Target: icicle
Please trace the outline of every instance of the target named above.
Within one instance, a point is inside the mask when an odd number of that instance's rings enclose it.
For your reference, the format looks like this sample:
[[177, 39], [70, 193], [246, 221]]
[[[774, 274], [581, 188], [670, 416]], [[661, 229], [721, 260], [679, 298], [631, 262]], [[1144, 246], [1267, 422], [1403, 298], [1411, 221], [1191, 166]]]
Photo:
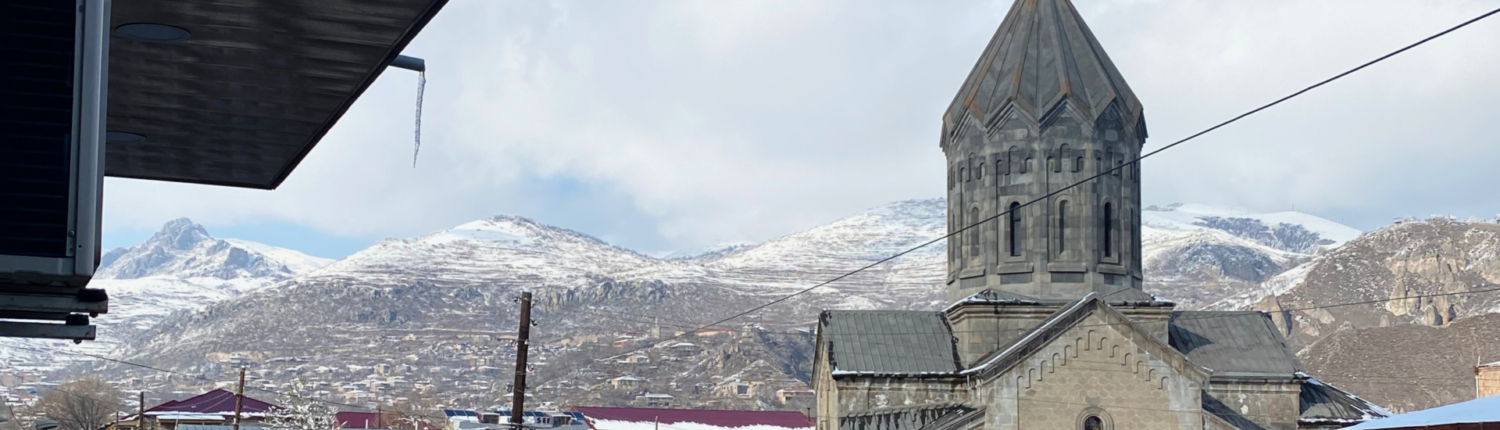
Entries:
[[413, 166], [415, 169], [418, 154], [420, 149], [421, 125], [423, 97], [425, 89], [425, 70], [419, 71], [419, 79], [418, 92], [416, 100], [415, 123], [414, 151], [413, 154]]

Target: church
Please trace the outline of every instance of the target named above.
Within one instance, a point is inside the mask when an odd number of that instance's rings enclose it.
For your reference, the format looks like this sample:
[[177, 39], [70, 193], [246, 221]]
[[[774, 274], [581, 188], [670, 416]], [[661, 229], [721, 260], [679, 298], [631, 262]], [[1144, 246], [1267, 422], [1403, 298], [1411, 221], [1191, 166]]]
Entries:
[[824, 311], [819, 318], [813, 370], [817, 430], [920, 430], [1334, 429], [1390, 414], [1381, 408], [1308, 375], [1269, 316], [1260, 312], [1184, 311], [1142, 290], [1140, 167], [1128, 161], [1139, 156], [1148, 133], [1141, 104], [1069, 0], [1016, 0], [944, 115], [940, 145], [947, 158], [948, 232], [948, 244], [946, 289], [949, 306], [941, 311]]

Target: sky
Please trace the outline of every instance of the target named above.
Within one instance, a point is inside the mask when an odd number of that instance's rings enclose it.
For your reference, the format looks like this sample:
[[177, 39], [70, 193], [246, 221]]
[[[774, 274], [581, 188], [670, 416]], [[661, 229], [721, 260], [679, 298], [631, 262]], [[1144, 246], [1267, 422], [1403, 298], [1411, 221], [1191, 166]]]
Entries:
[[[943, 196], [944, 166], [938, 143], [940, 117], [1013, 1], [728, 0], [530, 1], [453, 0], [404, 51], [428, 64], [420, 153], [413, 168], [413, 121], [418, 77], [410, 71], [389, 69], [372, 85], [278, 190], [265, 191], [111, 178], [106, 180], [105, 249], [139, 243], [171, 218], [189, 217], [219, 237], [248, 239], [330, 258], [343, 257], [385, 238], [415, 237], [493, 215], [517, 215], [591, 234], [613, 244], [655, 255], [707, 248], [720, 243], [765, 241], [898, 200]], [[1399, 218], [1440, 214], [1489, 218], [1500, 212], [1500, 175], [1495, 112], [1500, 99], [1500, 18], [1492, 18], [1142, 162], [1145, 205], [1196, 202], [1255, 212], [1298, 210], [1370, 231]], [[1150, 131], [1149, 151], [1497, 7], [1499, 0], [1073, 0], [1143, 105]]]

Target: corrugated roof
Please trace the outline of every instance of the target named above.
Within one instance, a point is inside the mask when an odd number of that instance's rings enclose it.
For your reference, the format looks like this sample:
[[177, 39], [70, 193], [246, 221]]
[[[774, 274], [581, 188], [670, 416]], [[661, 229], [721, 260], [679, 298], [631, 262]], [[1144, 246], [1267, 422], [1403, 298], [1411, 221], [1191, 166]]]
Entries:
[[[235, 409], [235, 394], [223, 389], [217, 389], [182, 401], [164, 403], [148, 410], [148, 412], [183, 412], [213, 414], [232, 413]], [[243, 396], [242, 413], [264, 413], [277, 406], [270, 403], [255, 399], [249, 396]]]
[[835, 373], [887, 374], [950, 374], [960, 369], [951, 328], [942, 313], [926, 311], [825, 311], [820, 318], [823, 339], [830, 347], [829, 361]]
[[1250, 311], [1179, 311], [1172, 314], [1169, 331], [1170, 345], [1189, 358], [1193, 364], [1209, 369], [1213, 377], [1282, 377], [1291, 378], [1303, 369], [1267, 314]]
[[575, 407], [572, 411], [581, 413], [591, 419], [650, 423], [659, 422], [662, 426], [680, 423], [690, 423], [721, 427], [772, 426], [792, 428], [803, 428], [812, 427], [811, 421], [802, 412], [786, 411], [707, 410], [603, 407]]
[[1354, 423], [1391, 416], [1391, 412], [1363, 399], [1313, 378], [1309, 378], [1301, 385], [1299, 421], [1310, 424], [1338, 423], [1345, 424]]

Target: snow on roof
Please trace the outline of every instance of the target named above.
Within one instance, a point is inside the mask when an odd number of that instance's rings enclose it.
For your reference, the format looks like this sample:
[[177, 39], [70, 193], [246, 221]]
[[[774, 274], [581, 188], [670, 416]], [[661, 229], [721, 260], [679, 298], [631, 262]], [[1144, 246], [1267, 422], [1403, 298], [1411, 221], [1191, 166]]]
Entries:
[[1466, 423], [1500, 423], [1500, 396], [1491, 396], [1454, 404], [1392, 416], [1388, 418], [1372, 420], [1346, 429], [1347, 430], [1394, 429]]
[[664, 427], [670, 426], [670, 430], [811, 430], [812, 426], [807, 416], [800, 412], [788, 411], [699, 410], [679, 409], [591, 407], [575, 407], [574, 411], [583, 413], [590, 421], [594, 430], [659, 430], [653, 425], [658, 422]]

